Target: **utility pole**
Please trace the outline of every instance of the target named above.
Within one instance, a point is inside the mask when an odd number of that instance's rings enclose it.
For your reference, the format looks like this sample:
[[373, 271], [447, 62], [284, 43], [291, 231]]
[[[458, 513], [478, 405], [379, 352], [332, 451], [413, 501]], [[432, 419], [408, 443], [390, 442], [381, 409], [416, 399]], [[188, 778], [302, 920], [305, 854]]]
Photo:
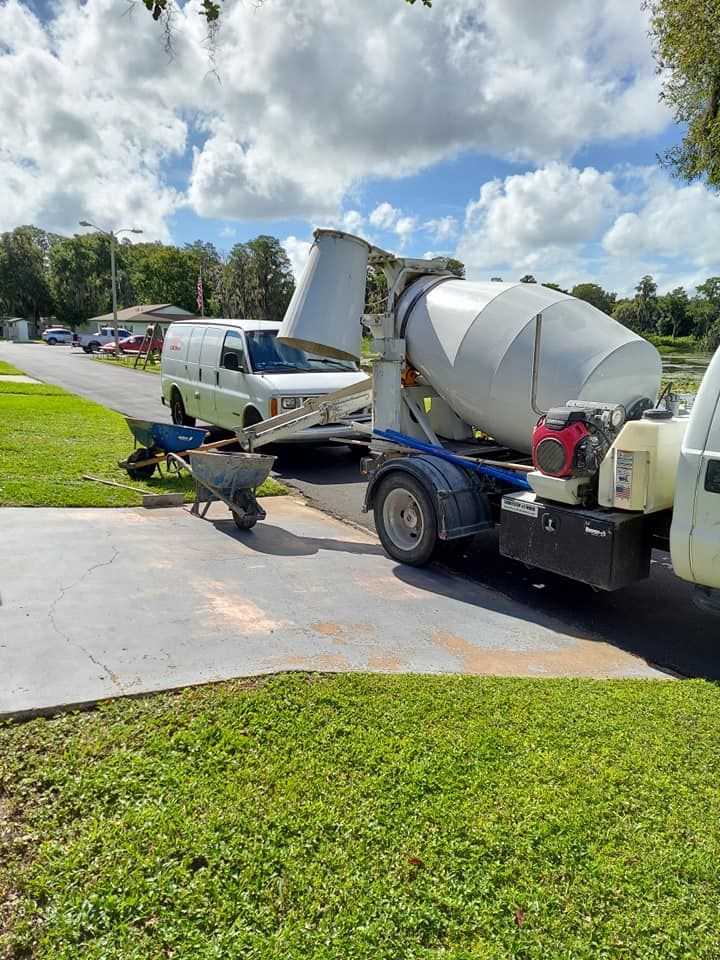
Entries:
[[91, 227], [99, 233], [109, 238], [110, 244], [111, 278], [113, 323], [116, 356], [120, 356], [121, 352], [119, 342], [117, 312], [117, 295], [116, 272], [115, 247], [118, 234], [125, 232], [130, 232], [136, 234], [142, 234], [144, 230], [136, 228], [124, 228], [114, 231], [105, 230], [86, 220], [80, 220], [79, 225], [86, 227]]

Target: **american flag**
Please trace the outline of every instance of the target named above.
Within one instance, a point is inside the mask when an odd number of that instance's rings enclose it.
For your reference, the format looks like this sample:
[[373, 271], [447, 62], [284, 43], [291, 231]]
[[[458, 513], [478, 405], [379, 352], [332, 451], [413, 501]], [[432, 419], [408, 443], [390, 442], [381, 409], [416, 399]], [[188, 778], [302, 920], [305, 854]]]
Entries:
[[198, 275], [197, 289], [197, 307], [203, 314], [204, 306], [202, 277], [201, 268]]

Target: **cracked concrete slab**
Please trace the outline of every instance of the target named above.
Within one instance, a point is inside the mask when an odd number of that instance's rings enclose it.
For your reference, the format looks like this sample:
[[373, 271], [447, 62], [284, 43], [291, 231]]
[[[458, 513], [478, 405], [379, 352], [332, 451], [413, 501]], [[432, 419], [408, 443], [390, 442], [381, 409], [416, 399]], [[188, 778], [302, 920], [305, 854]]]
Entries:
[[190, 515], [187, 509], [0, 509], [0, 715], [15, 715], [89, 703], [102, 699], [236, 677], [288, 670], [408, 672], [459, 672], [533, 676], [641, 677], [665, 676], [641, 659], [593, 637], [576, 635], [567, 627], [493, 591], [440, 570], [406, 568], [388, 559], [374, 536], [336, 520], [291, 497], [267, 499], [268, 519], [249, 532], [238, 531], [224, 505], [214, 505], [206, 522]]

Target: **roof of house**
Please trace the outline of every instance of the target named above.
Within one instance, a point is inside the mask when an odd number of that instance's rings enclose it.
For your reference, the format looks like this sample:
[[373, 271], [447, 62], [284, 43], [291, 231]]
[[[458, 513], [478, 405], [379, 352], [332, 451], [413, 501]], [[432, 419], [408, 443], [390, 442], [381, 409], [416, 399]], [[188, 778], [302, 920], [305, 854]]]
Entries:
[[[170, 304], [142, 304], [125, 308], [116, 312], [119, 323], [167, 320], [188, 319], [195, 318], [196, 315], [183, 309]], [[88, 322], [100, 325], [106, 325], [113, 322], [113, 315], [111, 311], [110, 313], [91, 318]]]

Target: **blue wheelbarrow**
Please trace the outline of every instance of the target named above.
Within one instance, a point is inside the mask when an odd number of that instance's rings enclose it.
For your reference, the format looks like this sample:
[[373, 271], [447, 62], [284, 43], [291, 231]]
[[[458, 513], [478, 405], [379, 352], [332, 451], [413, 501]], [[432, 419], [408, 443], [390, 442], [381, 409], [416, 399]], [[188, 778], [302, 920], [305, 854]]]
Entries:
[[257, 503], [256, 490], [268, 476], [275, 460], [274, 456], [240, 452], [226, 453], [212, 450], [192, 451], [188, 452], [189, 464], [174, 453], [169, 453], [169, 459], [177, 461], [178, 469], [187, 469], [195, 481], [197, 493], [190, 512], [204, 519], [212, 502], [222, 501], [230, 508], [237, 527], [246, 531], [266, 517], [266, 511]]
[[135, 439], [135, 448], [125, 461], [120, 461], [119, 465], [125, 468], [132, 480], [144, 480], [150, 477], [160, 462], [167, 462], [167, 454], [187, 453], [191, 450], [203, 445], [207, 435], [206, 429], [143, 420], [125, 417], [126, 421]]

